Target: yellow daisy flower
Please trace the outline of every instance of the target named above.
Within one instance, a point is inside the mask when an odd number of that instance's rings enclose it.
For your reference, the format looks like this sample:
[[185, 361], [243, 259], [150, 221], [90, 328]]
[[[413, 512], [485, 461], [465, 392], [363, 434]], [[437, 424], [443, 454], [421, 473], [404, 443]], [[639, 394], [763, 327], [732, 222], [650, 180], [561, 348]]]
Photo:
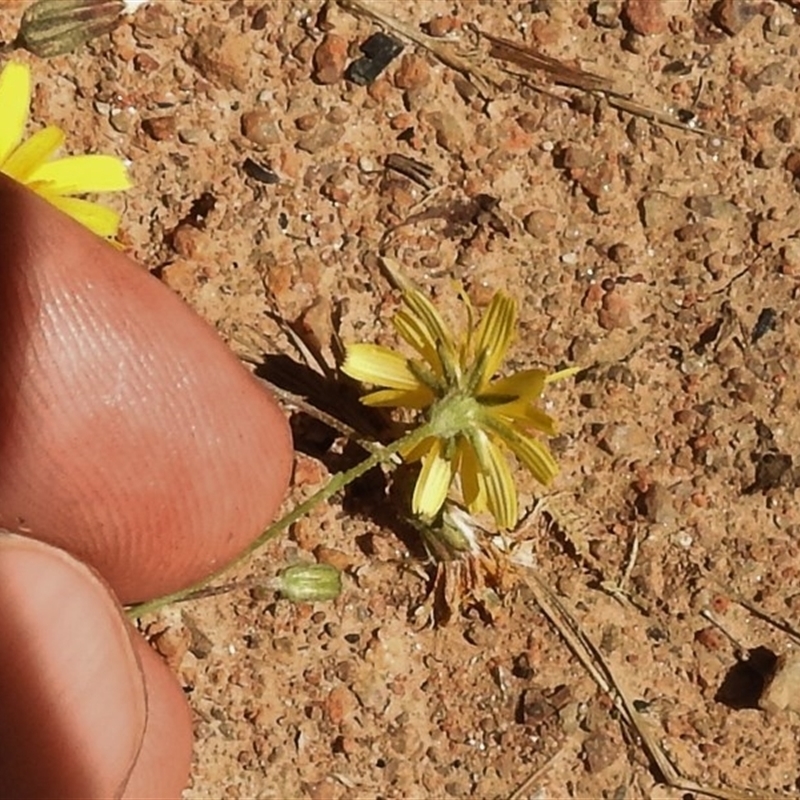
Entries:
[[551, 437], [556, 433], [554, 420], [535, 405], [547, 383], [578, 371], [572, 368], [552, 375], [540, 369], [529, 369], [504, 377], [494, 378], [512, 343], [517, 321], [516, 301], [502, 292], [496, 293], [478, 326], [474, 326], [471, 306], [467, 302], [468, 326], [465, 335], [456, 340], [431, 302], [418, 289], [403, 285], [403, 307], [392, 320], [396, 331], [419, 355], [410, 359], [391, 349], [375, 344], [349, 344], [342, 370], [352, 378], [381, 387], [361, 398], [364, 405], [402, 407], [425, 411], [431, 434], [404, 456], [406, 461], [422, 460], [412, 500], [413, 513], [430, 521], [440, 512], [454, 480], [458, 476], [464, 502], [472, 513], [488, 510], [501, 528], [512, 528], [518, 521], [517, 489], [505, 454], [509, 449], [540, 483], [548, 485], [558, 472], [557, 464], [546, 445], [530, 434], [537, 430]]
[[111, 209], [75, 196], [87, 193], [121, 191], [132, 186], [124, 162], [116, 157], [96, 154], [72, 156], [56, 159], [51, 158], [65, 140], [65, 133], [57, 126], [47, 126], [22, 142], [28, 116], [31, 96], [31, 79], [29, 66], [10, 61], [0, 74], [0, 171], [28, 187], [101, 237], [112, 238], [116, 235], [121, 216]]

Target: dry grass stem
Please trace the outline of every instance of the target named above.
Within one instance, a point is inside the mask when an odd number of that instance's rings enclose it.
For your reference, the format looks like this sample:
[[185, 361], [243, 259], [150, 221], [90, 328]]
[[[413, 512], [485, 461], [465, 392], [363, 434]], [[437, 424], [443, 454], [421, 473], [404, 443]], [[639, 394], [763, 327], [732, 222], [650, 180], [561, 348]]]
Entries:
[[[616, 88], [609, 79], [570, 65], [511, 40], [491, 35], [473, 26], [468, 28], [491, 43], [490, 57], [515, 64], [528, 72], [545, 72], [556, 83], [585, 92], [602, 94], [613, 107], [644, 119], [688, 132], [707, 135], [707, 131], [691, 123], [684, 123], [670, 113], [656, 110], [639, 103]], [[571, 98], [561, 96], [530, 82], [527, 76], [507, 69], [499, 70], [482, 60], [478, 51], [467, 52], [460, 41], [443, 40], [426, 35], [411, 25], [396, 18], [387, 10], [364, 0], [337, 0], [338, 5], [346, 11], [371, 20], [432, 53], [439, 61], [457, 71], [471, 81], [484, 99], [489, 100], [506, 85], [509, 77], [524, 81], [533, 89], [569, 103]]]
[[541, 766], [530, 774], [508, 797], [507, 800], [520, 800], [527, 795], [529, 791], [543, 776], [562, 755], [564, 751], [563, 749], [558, 751]]

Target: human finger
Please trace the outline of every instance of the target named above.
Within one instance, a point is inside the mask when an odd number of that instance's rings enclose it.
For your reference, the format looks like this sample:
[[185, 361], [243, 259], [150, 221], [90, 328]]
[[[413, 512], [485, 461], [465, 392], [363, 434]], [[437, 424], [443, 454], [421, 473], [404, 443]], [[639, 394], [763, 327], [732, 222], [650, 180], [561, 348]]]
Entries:
[[287, 486], [292, 454], [288, 424], [273, 398], [244, 370], [213, 330], [148, 272], [17, 183], [0, 176], [0, 386], [0, 525], [63, 547], [99, 571], [124, 603], [176, 591], [222, 566], [244, 548], [273, 518]]
[[64, 552], [26, 537], [0, 533], [0, 664], [0, 798], [41, 798], [178, 797], [188, 777], [192, 732], [188, 708], [177, 684], [164, 665], [130, 627], [120, 607], [97, 574]]

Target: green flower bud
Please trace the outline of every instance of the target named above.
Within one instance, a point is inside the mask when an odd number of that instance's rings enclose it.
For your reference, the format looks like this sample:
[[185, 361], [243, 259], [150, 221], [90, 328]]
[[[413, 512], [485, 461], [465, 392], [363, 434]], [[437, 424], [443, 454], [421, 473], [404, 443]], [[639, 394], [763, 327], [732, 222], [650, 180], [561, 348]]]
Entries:
[[50, 57], [71, 52], [87, 42], [114, 29], [120, 22], [125, 6], [123, 0], [38, 0], [26, 8], [15, 44], [40, 57]]
[[332, 600], [340, 595], [342, 587], [341, 573], [331, 565], [320, 563], [312, 564], [297, 564], [283, 570], [277, 577], [274, 585], [278, 592], [285, 598], [294, 603], [306, 603]]

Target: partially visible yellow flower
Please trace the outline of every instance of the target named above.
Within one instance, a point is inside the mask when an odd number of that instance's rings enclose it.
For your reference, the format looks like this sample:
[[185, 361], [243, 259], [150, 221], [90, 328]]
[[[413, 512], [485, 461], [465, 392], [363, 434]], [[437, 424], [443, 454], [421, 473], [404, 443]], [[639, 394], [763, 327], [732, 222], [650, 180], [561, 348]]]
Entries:
[[551, 375], [540, 369], [528, 369], [499, 379], [494, 377], [508, 351], [516, 329], [517, 313], [515, 300], [499, 291], [476, 328], [471, 308], [467, 302], [468, 326], [464, 336], [456, 340], [429, 299], [411, 285], [403, 287], [403, 306], [392, 321], [397, 332], [419, 355], [410, 359], [393, 350], [376, 344], [354, 344], [347, 347], [343, 371], [352, 378], [381, 387], [362, 398], [363, 404], [425, 410], [433, 432], [411, 451], [403, 454], [407, 461], [421, 460], [421, 468], [412, 499], [412, 511], [424, 519], [433, 519], [441, 510], [455, 477], [459, 477], [463, 499], [471, 513], [488, 510], [501, 528], [512, 528], [518, 521], [517, 491], [505, 452], [509, 449], [540, 483], [549, 484], [559, 469], [547, 446], [532, 435], [535, 430], [550, 436], [555, 434], [554, 420], [536, 405], [546, 383], [577, 371], [568, 370]]
[[75, 196], [89, 193], [127, 190], [132, 185], [122, 159], [104, 155], [82, 155], [51, 159], [64, 142], [65, 133], [57, 126], [48, 126], [38, 131], [23, 142], [31, 95], [31, 76], [28, 66], [11, 61], [0, 71], [0, 171], [28, 187], [101, 237], [112, 238], [116, 235], [121, 216], [111, 209]]

